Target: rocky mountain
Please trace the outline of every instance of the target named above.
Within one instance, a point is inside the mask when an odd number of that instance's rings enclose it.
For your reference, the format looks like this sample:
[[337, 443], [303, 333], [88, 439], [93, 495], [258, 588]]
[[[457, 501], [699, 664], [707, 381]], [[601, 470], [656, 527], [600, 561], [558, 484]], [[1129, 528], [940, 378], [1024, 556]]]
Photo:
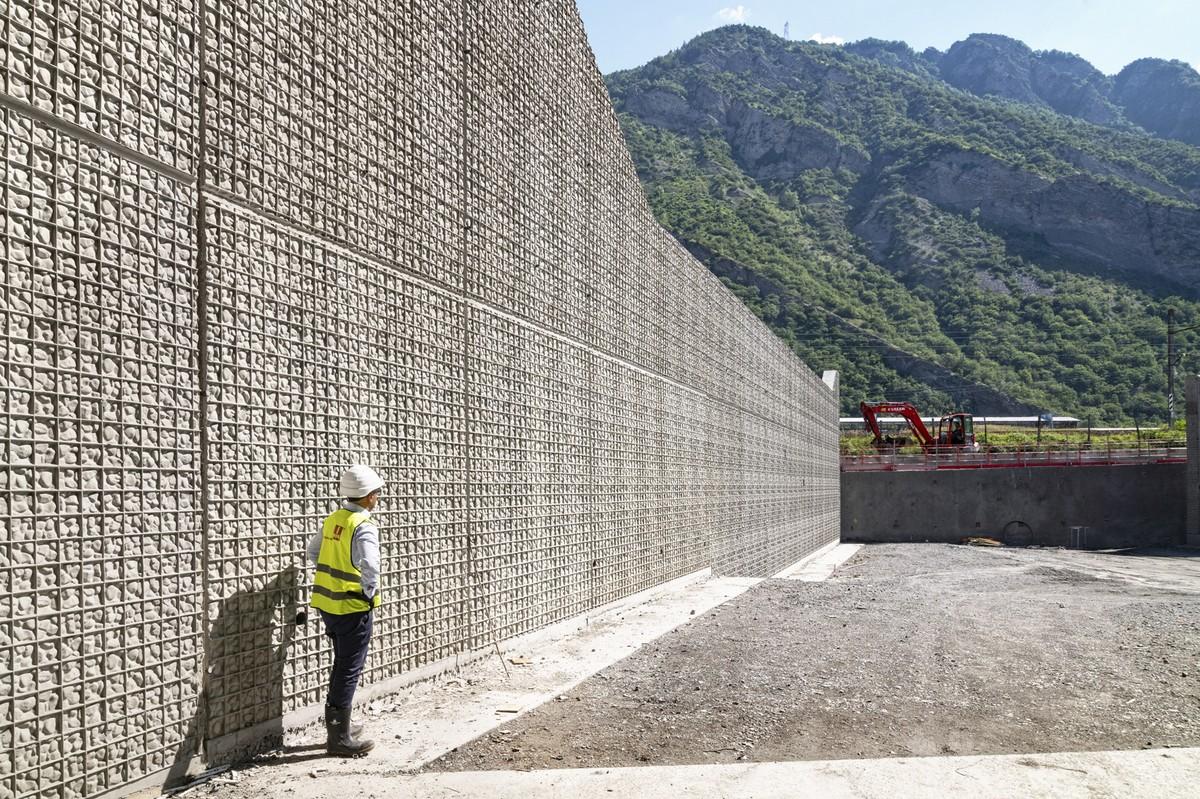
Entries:
[[902, 43], [868, 39], [845, 46], [849, 52], [922, 75], [940, 78], [950, 85], [980, 96], [1001, 98], [1048, 108], [1080, 119], [1125, 130], [1137, 127], [1158, 136], [1200, 146], [1200, 73], [1183, 62], [1148, 58], [1133, 62], [1114, 77], [1106, 76], [1082, 57], [1059, 51], [1035, 51], [1016, 39], [994, 34], [975, 34], [954, 44], [945, 54], [931, 48], [919, 55]]
[[1122, 112], [1108, 99], [1112, 82], [1083, 58], [1058, 51], [1036, 53], [1022, 42], [999, 35], [977, 34], [953, 45], [938, 63], [939, 76], [952, 85], [982, 96], [994, 95], [1036, 105], [1044, 104], [1056, 111], [1100, 124], [1112, 125], [1124, 122]]
[[1128, 118], [1154, 134], [1167, 138], [1177, 139], [1195, 145], [1200, 145], [1200, 74], [1190, 66], [1181, 62], [1156, 59], [1141, 59], [1130, 64], [1118, 74], [1113, 82], [1111, 97], [1123, 107]]
[[[845, 412], [865, 397], [913, 400], [931, 412], [955, 406], [998, 414], [1046, 409], [1105, 421], [1157, 419], [1165, 415], [1163, 352], [1165, 308], [1176, 307], [1180, 324], [1200, 320], [1200, 148], [1153, 137], [1124, 119], [1125, 109], [1106, 99], [1119, 86], [1071, 55], [1033, 52], [1001, 37], [985, 37], [941, 55], [873, 39], [843, 48], [785, 41], [761, 29], [738, 26], [715, 30], [638, 69], [609, 76], [609, 88], [650, 201], [661, 221], [815, 368], [841, 368]], [[961, 92], [946, 75], [970, 88]]]

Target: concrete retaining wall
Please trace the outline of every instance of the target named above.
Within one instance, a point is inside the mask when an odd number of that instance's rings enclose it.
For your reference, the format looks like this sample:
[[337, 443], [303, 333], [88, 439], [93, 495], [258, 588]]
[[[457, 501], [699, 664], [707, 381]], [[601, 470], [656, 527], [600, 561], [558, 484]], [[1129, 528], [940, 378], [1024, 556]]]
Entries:
[[848, 541], [895, 542], [921, 541], [955, 542], [972, 535], [995, 537], [1015, 545], [1077, 546], [1083, 548], [1109, 548], [1182, 543], [1184, 539], [1185, 506], [1184, 483], [1186, 468], [1183, 464], [1106, 467], [1058, 467], [1007, 469], [945, 470], [925, 472], [848, 472], [842, 474], [842, 539]]
[[1186, 415], [1188, 450], [1187, 487], [1186, 491], [1187, 513], [1186, 540], [1190, 546], [1200, 546], [1200, 376], [1189, 376], [1186, 385]]
[[201, 744], [248, 743], [279, 727], [281, 716], [321, 703], [331, 653], [318, 624], [294, 625], [309, 582], [302, 545], [331, 503], [338, 471], [356, 460], [374, 464], [389, 482], [382, 506], [385, 599], [364, 682], [379, 685], [706, 567], [728, 574], [768, 575], [838, 536], [837, 397], [652, 219], [572, 3], [444, 0], [254, 3], [249, 0], [155, 0], [139, 4], [17, 0], [0, 11], [7, 60], [0, 75], [3, 300], [0, 304], [0, 513], [6, 526], [0, 558], [0, 797], [93, 795], [187, 763]]

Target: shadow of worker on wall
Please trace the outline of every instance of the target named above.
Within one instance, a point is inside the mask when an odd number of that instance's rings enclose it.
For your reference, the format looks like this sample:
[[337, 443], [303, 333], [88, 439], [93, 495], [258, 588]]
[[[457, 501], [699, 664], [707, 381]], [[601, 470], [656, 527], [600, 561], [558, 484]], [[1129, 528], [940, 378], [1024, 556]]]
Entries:
[[[298, 622], [303, 623], [307, 609], [301, 604], [303, 571], [292, 565], [259, 589], [239, 592], [220, 602], [220, 609], [207, 635], [204, 680], [197, 710], [164, 783], [169, 787], [185, 782], [204, 767], [195, 759], [201, 754], [207, 767], [231, 762], [282, 744], [284, 703], [284, 672]], [[323, 745], [307, 748], [324, 751]]]

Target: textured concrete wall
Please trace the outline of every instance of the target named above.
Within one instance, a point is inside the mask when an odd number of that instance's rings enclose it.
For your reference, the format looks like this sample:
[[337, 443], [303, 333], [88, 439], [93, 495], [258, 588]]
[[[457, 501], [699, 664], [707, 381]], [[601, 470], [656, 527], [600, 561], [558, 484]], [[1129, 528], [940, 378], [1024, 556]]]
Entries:
[[320, 703], [331, 654], [318, 626], [292, 623], [310, 584], [302, 544], [332, 503], [338, 471], [354, 460], [375, 464], [389, 482], [382, 508], [385, 598], [364, 683], [379, 684], [708, 566], [724, 574], [768, 575], [838, 536], [837, 398], [652, 220], [572, 3], [351, 0], [332, 9], [314, 0], [265, 5], [244, 0], [157, 0], [140, 3], [11, 0], [0, 11], [4, 302], [0, 303], [1, 507], [7, 534], [0, 543], [0, 654], [11, 667], [0, 678], [0, 797], [92, 795], [171, 768], [181, 772], [204, 743], [213, 751], [278, 730], [281, 715]]
[[[923, 541], [955, 543], [972, 535], [995, 537], [1014, 545], [1077, 546], [1085, 549], [1182, 544], [1185, 514], [1184, 480], [1186, 467], [1181, 463], [1109, 467], [1056, 467], [950, 470], [923, 472], [847, 472], [842, 474], [842, 539], [848, 541], [894, 542]], [[1088, 528], [1072, 535], [1071, 527]]]
[[1186, 414], [1188, 453], [1188, 464], [1186, 476], [1187, 484], [1186, 494], [1187, 508], [1186, 541], [1190, 546], [1200, 546], [1200, 376], [1193, 375], [1188, 377], [1186, 384]]

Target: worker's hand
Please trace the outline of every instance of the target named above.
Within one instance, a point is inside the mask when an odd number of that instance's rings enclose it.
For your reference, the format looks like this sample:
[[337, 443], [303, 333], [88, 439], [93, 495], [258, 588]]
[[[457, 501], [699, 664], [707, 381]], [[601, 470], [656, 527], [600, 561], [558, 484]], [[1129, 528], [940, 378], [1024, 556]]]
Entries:
[[306, 624], [307, 620], [307, 613], [305, 610], [297, 611], [295, 618], [295, 623], [298, 625], [302, 625]]

